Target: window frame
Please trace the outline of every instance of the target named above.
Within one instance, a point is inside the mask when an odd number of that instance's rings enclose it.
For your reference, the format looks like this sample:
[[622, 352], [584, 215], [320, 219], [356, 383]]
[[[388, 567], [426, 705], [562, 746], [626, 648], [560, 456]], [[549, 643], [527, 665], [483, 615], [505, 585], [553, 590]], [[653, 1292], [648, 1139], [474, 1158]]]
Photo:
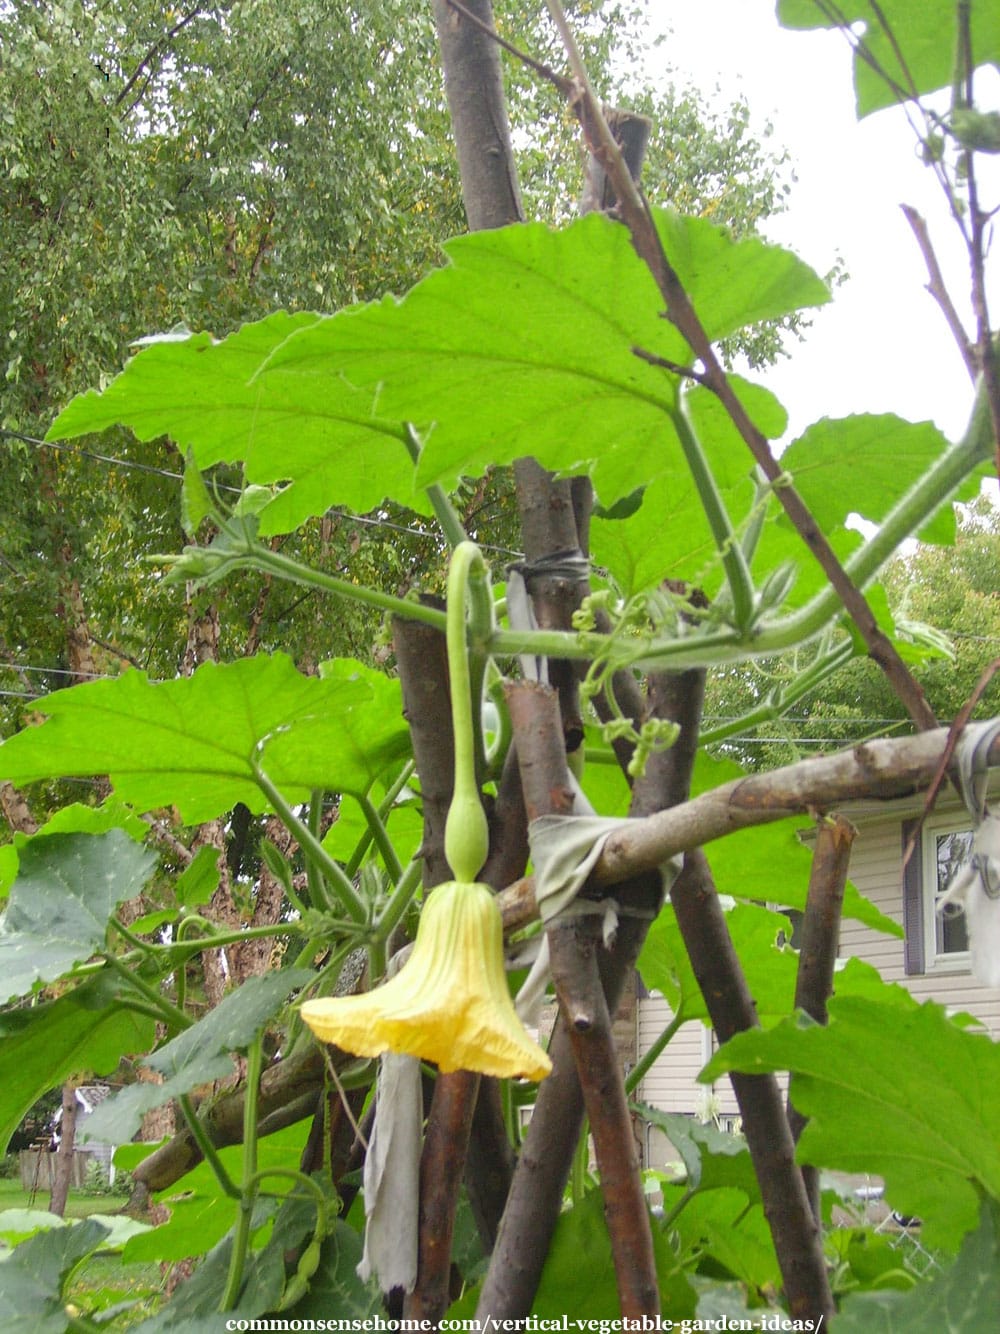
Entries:
[[971, 973], [971, 960], [969, 950], [939, 952], [937, 946], [937, 898], [946, 888], [937, 884], [937, 864], [936, 841], [937, 835], [972, 831], [971, 821], [963, 811], [930, 815], [921, 829], [917, 820], [904, 821], [902, 828], [902, 845], [904, 856], [915, 829], [919, 830], [911, 856], [904, 870], [903, 885], [905, 974], [909, 976], [938, 976]]

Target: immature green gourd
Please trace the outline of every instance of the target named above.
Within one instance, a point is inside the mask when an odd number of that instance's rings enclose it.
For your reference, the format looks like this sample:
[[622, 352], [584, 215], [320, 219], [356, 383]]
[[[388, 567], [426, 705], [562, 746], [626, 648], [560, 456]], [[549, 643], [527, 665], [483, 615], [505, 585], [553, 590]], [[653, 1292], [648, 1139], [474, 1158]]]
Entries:
[[318, 1269], [321, 1257], [321, 1242], [315, 1237], [302, 1253], [295, 1273], [286, 1282], [278, 1310], [283, 1311], [293, 1306], [309, 1293], [312, 1279]]
[[475, 737], [465, 613], [466, 591], [472, 566], [483, 561], [476, 544], [464, 541], [454, 551], [449, 571], [447, 594], [447, 644], [454, 738], [455, 771], [453, 796], [446, 822], [445, 835], [445, 853], [455, 879], [462, 883], [472, 883], [486, 860], [489, 842], [488, 824], [480, 797], [475, 770]]

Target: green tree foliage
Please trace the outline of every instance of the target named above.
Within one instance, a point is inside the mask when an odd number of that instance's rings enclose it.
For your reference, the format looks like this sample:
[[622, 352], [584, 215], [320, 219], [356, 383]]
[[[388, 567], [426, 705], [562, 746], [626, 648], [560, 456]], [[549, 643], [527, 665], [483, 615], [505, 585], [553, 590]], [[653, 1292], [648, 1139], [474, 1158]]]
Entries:
[[[0, 6], [4, 92], [0, 120], [0, 211], [7, 240], [0, 259], [4, 391], [0, 428], [38, 439], [72, 394], [101, 383], [122, 364], [134, 339], [179, 326], [220, 336], [273, 309], [326, 311], [407, 287], [439, 259], [438, 243], [463, 229], [463, 219], [429, 5], [335, 3], [164, 5], [29, 4], [13, 0]], [[105, 433], [98, 448], [55, 452], [6, 434], [0, 444], [0, 484], [8, 501], [0, 518], [0, 660], [22, 668], [0, 668], [0, 714], [18, 727], [32, 696], [72, 679], [66, 624], [73, 603], [94, 642], [90, 670], [115, 673], [127, 662], [168, 677], [180, 664], [189, 618], [206, 612], [208, 599], [186, 608], [180, 591], [149, 584], [142, 561], [181, 542], [172, 496], [182, 459], [171, 442], [156, 438], [143, 445], [121, 431]], [[720, 121], [691, 93], [672, 93], [664, 100], [634, 91], [669, 140], [654, 149], [653, 195], [746, 229], [781, 203], [780, 159], [771, 160], [748, 133], [745, 106]], [[346, 518], [336, 514], [284, 541], [310, 564], [403, 594], [435, 558], [435, 542], [401, 496], [383, 506], [388, 484], [365, 510]], [[511, 117], [518, 137], [528, 216], [564, 217], [581, 190], [582, 158], [573, 127], [554, 94], [510, 62]], [[310, 595], [276, 595], [255, 576], [233, 582], [214, 606], [223, 657], [260, 644], [282, 646], [305, 664], [330, 653], [330, 627]], [[634, 56], [640, 12], [609, 2], [579, 6], [584, 44], [610, 88], [611, 65]], [[508, 486], [469, 488], [463, 501], [469, 529], [502, 546], [517, 546]], [[561, 66], [557, 38], [533, 5], [512, 2], [499, 9], [507, 33]], [[338, 650], [367, 659], [379, 653], [369, 620], [347, 607], [338, 620]], [[219, 470], [217, 484], [240, 486], [239, 471]]]
[[[868, 645], [909, 649], [921, 580], [894, 570], [871, 602], [878, 625], [844, 607], [913, 533], [951, 542], [950, 501], [973, 496], [995, 460], [987, 382], [961, 441], [895, 418], [851, 418], [810, 427], [777, 465], [765, 445], [783, 426], [781, 406], [749, 380], [720, 380], [676, 290], [692, 300], [710, 338], [738, 337], [824, 300], [824, 283], [792, 254], [707, 218], [655, 208], [629, 224], [592, 216], [554, 230], [522, 225], [452, 241], [442, 263], [396, 301], [357, 256], [376, 262], [380, 223], [348, 194], [308, 201], [309, 159], [341, 133], [341, 53], [367, 115], [408, 67], [421, 90], [431, 62], [424, 32], [387, 4], [360, 33], [353, 10], [232, 5], [130, 20], [124, 10], [8, 7], [2, 22], [24, 24], [20, 99], [56, 49], [45, 34], [72, 33], [58, 52], [95, 154], [134, 148], [121, 189], [162, 161], [174, 206], [159, 238], [191, 293], [200, 255], [213, 328], [151, 339], [121, 373], [73, 399], [50, 430], [54, 444], [131, 426], [139, 444], [183, 452], [185, 476], [171, 518], [129, 511], [140, 546], [158, 545], [166, 662], [186, 621], [169, 590], [185, 584], [190, 648], [240, 658], [154, 679], [136, 671], [50, 693], [35, 706], [45, 720], [0, 745], [0, 779], [9, 785], [83, 778], [114, 790], [100, 812], [74, 805], [2, 849], [0, 944], [8, 1003], [0, 1013], [0, 1120], [7, 1131], [51, 1084], [81, 1073], [129, 1073], [128, 1085], [102, 1106], [97, 1128], [131, 1137], [144, 1113], [175, 1096], [183, 1126], [164, 1146], [129, 1145], [120, 1160], [172, 1213], [166, 1226], [144, 1231], [17, 1217], [0, 1314], [37, 1330], [206, 1329], [265, 1316], [368, 1317], [382, 1296], [356, 1273], [361, 1248], [347, 1150], [376, 1072], [305, 1032], [294, 1002], [377, 984], [396, 936], [419, 918], [422, 865], [441, 839], [438, 785], [454, 766], [436, 654], [445, 617], [435, 604], [388, 592], [373, 568], [330, 560], [334, 503], [385, 516], [384, 500], [443, 519], [435, 556], [457, 535], [447, 489], [473, 504], [465, 478], [526, 453], [554, 472], [589, 471], [598, 495], [608, 582], [581, 601], [574, 623], [526, 627], [513, 597], [492, 601], [482, 569], [449, 624], [449, 651], [490, 694], [497, 716], [479, 730], [480, 690], [455, 707], [453, 730], [473, 754], [506, 884], [530, 855], [507, 759], [512, 730], [525, 776], [538, 738], [496, 687], [519, 657], [577, 663], [611, 715], [603, 739], [680, 770], [700, 738], [684, 709], [645, 715], [695, 673], [790, 657], [780, 712]], [[857, 963], [842, 971], [826, 1025], [794, 1012], [788, 919], [753, 902], [788, 884], [787, 903], [804, 902], [803, 851], [777, 816], [818, 806], [807, 765], [769, 797], [704, 755], [691, 782], [616, 831], [608, 875], [616, 883], [689, 853], [672, 901], [645, 936], [649, 914], [622, 912], [617, 936], [647, 942], [639, 966], [686, 1018], [711, 1019], [727, 1041], [712, 1064], [775, 1094], [770, 1112], [747, 1096], [747, 1147], [675, 1125], [684, 1178], [659, 1181], [666, 1217], [651, 1223], [641, 1194], [616, 1211], [621, 1181], [602, 1171], [600, 1203], [581, 1160], [567, 1192], [557, 1178], [535, 1312], [616, 1315], [633, 1272], [620, 1258], [634, 1239], [648, 1307], [677, 1318], [806, 1312], [814, 1329], [834, 1308], [773, 1071], [791, 1070], [793, 1103], [812, 1120], [801, 1139], [802, 1161], [882, 1174], [892, 1207], [921, 1211], [950, 1268], [926, 1288], [936, 1320], [963, 1295], [974, 1322], [994, 1313], [997, 1200], [996, 1042]], [[73, 578], [81, 551], [98, 567], [125, 528], [90, 529], [50, 478], [37, 507], [50, 529], [38, 538], [27, 506], [12, 519], [18, 559], [54, 557], [53, 581], [79, 649], [87, 595], [100, 603], [100, 579]], [[215, 645], [204, 600], [267, 588], [312, 597], [317, 615], [293, 656]], [[109, 166], [87, 160], [85, 189], [67, 166], [65, 208], [39, 173], [13, 179], [14, 196], [48, 228], [43, 258], [70, 304], [90, 270], [58, 268], [61, 242], [92, 227], [115, 187]], [[636, 1186], [634, 1133], [609, 1045], [569, 1049], [602, 1160]], [[341, 606], [429, 631], [418, 665], [397, 681], [323, 649], [341, 642]], [[411, 168], [395, 164], [411, 140], [426, 150], [413, 108], [392, 102], [369, 161], [349, 160], [383, 204]], [[225, 920], [201, 911], [229, 863], [239, 824], [260, 815], [267, 831]], [[167, 1301], [129, 1292], [128, 1264], [197, 1254], [195, 1275]], [[331, 226], [327, 237], [263, 241], [299, 193]], [[452, 1314], [469, 1314], [483, 1267], [467, 1222], [459, 1213], [454, 1258], [464, 1292]], [[917, 1303], [859, 1295], [842, 1318], [900, 1328]], [[190, 972], [219, 953], [238, 984], [208, 1013]], [[605, 810], [629, 800], [625, 773], [598, 766], [583, 785]], [[899, 42], [914, 37], [913, 93], [929, 88], [939, 71], [895, 3]], [[145, 573], [114, 624], [146, 644]], [[101, 1251], [121, 1252], [121, 1279], [100, 1290], [80, 1278]], [[503, 1092], [505, 1152], [533, 1091], [519, 1084]], [[577, 1036], [610, 1028], [601, 988], [572, 1022]], [[451, 1207], [462, 1175], [456, 1133], [426, 1137], [452, 1171]], [[983, 558], [971, 553], [953, 591], [991, 593]], [[865, 538], [846, 527], [860, 480], [877, 533]], [[719, 950], [691, 933], [691, 871]], [[851, 792], [893, 790], [893, 750]], [[439, 1103], [469, 1084], [439, 1073], [429, 1125], [443, 1130]], [[649, 671], [649, 693], [626, 718], [616, 694]], [[696, 849], [731, 832], [711, 884]], [[257, 309], [289, 260], [285, 312]], [[418, 270], [444, 212], [408, 236]], [[886, 1270], [855, 1259], [849, 1286], [881, 1286]], [[249, 980], [236, 967], [240, 952], [263, 942], [268, 954]], [[100, 79], [73, 85], [100, 35]], [[440, 771], [418, 758], [434, 716]], [[871, 905], [848, 893], [847, 912], [884, 929]], [[83, 371], [67, 333], [61, 387]], [[564, 1013], [574, 1013], [576, 979], [557, 978]], [[555, 794], [570, 791], [557, 728]], [[333, 278], [307, 256], [350, 255]], [[633, 797], [661, 790], [627, 764]], [[136, 119], [98, 133], [112, 104]], [[580, 956], [618, 948], [600, 928]], [[577, 1130], [548, 1146], [568, 1166]], [[190, 189], [196, 226], [173, 234]], [[308, 170], [285, 195], [285, 158]], [[946, 598], [950, 581], [936, 568], [922, 582]], [[250, 144], [230, 183], [224, 153]], [[67, 120], [55, 145], [68, 156], [75, 127]], [[275, 899], [267, 922], [253, 917], [266, 892]], [[287, 118], [267, 119], [279, 88]], [[715, 888], [742, 901], [722, 913]], [[663, 732], [682, 740], [664, 761]], [[306, 89], [318, 120], [293, 99]], [[627, 861], [633, 836], [652, 844]], [[577, 567], [559, 551], [560, 580]]]

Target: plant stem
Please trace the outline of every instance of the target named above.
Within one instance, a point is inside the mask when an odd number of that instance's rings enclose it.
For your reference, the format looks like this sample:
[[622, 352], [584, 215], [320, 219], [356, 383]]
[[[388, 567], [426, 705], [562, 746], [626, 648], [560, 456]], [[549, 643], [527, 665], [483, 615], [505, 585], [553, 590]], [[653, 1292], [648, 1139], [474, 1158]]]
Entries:
[[247, 1050], [247, 1059], [244, 1112], [242, 1184], [226, 1286], [219, 1309], [224, 1312], [235, 1308], [242, 1290], [252, 1218], [257, 1194], [257, 1120], [260, 1078], [263, 1064], [262, 1047], [262, 1034], [258, 1034]]
[[367, 795], [357, 795], [356, 799], [361, 807], [370, 832], [380, 853], [387, 872], [393, 884], [397, 884], [403, 873], [403, 867], [388, 834], [379, 812]]
[[320, 572], [285, 555], [254, 542], [248, 550], [248, 554], [243, 563], [253, 568], [271, 573], [290, 582], [360, 601], [386, 612], [421, 622], [441, 630], [445, 629], [445, 614], [439, 610], [416, 601], [400, 598]]
[[670, 415], [682, 447], [718, 551], [721, 557], [733, 603], [733, 617], [736, 627], [743, 632], [748, 631], [753, 621], [755, 602], [753, 585], [743, 548], [736, 535], [701, 445], [681, 404]]
[[[265, 1192], [260, 1189], [260, 1182], [270, 1178], [278, 1178], [290, 1180], [297, 1185], [305, 1188], [307, 1193], [312, 1195], [316, 1203], [317, 1222], [315, 1232], [321, 1239], [329, 1231], [329, 1206], [327, 1198], [319, 1184], [304, 1172], [289, 1168], [269, 1167], [258, 1170], [252, 1177], [250, 1182], [258, 1196], [265, 1195], [271, 1196], [272, 1192]], [[294, 1190], [287, 1195], [279, 1197], [286, 1200], [295, 1194]]]
[[846, 637], [834, 649], [820, 657], [797, 676], [787, 687], [783, 687], [764, 703], [738, 718], [714, 728], [702, 731], [699, 742], [703, 746], [717, 744], [731, 736], [741, 734], [784, 715], [790, 707], [807, 695], [856, 655], [857, 650], [853, 641]]
[[136, 973], [127, 968], [116, 956], [109, 954], [104, 956], [108, 964], [134, 989], [140, 992], [157, 1011], [161, 1019], [168, 1027], [184, 1029], [191, 1027], [194, 1021]]
[[421, 862], [415, 857], [403, 871], [388, 901], [375, 922], [373, 933], [378, 939], [385, 941], [406, 912], [420, 883], [422, 868]]
[[[458, 514], [447, 493], [440, 484], [435, 483], [425, 488], [442, 532], [448, 544], [453, 550], [468, 539]], [[422, 444], [412, 423], [406, 423], [404, 435], [404, 443], [414, 465], [418, 464]]]
[[189, 1094], [179, 1095], [178, 1103], [184, 1116], [189, 1131], [204, 1159], [208, 1163], [224, 1193], [231, 1198], [240, 1199], [242, 1194], [233, 1181], [221, 1160], [217, 1150], [200, 1119]]
[[[307, 882], [310, 903], [314, 906], [328, 903], [320, 869], [316, 859], [307, 853], [305, 858]], [[308, 817], [308, 826], [310, 834], [316, 843], [322, 843], [322, 791], [314, 790], [311, 795]]]
[[[260, 766], [257, 756], [251, 760], [255, 780], [285, 825], [295, 836], [303, 851], [314, 858], [340, 902], [351, 918], [358, 923], [367, 923], [369, 915], [367, 906], [341, 867], [327, 852], [305, 823], [298, 818], [287, 801]], [[322, 906], [328, 909], [332, 907], [324, 889], [324, 902]]]
[[628, 1073], [625, 1079], [625, 1093], [632, 1093], [658, 1059], [682, 1025], [683, 1020], [681, 1014], [675, 1014], [669, 1023], [654, 1041], [648, 1050]]
[[[410, 759], [402, 767], [400, 773], [387, 790], [377, 809], [380, 820], [384, 823], [391, 812], [400, 793], [407, 784], [415, 769], [414, 762]], [[366, 828], [351, 856], [345, 864], [345, 874], [352, 878], [358, 871], [373, 840], [371, 828]]]

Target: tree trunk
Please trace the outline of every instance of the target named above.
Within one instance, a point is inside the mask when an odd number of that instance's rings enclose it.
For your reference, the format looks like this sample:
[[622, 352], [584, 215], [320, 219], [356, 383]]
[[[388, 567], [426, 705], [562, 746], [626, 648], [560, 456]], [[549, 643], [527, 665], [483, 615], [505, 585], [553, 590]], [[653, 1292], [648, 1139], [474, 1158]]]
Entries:
[[62, 1089], [62, 1115], [60, 1125], [60, 1141], [55, 1157], [52, 1189], [48, 1211], [60, 1217], [64, 1216], [72, 1179], [75, 1145], [75, 1133], [77, 1109], [76, 1082], [67, 1082]]
[[[510, 131], [504, 93], [499, 49], [489, 36], [458, 14], [445, 0], [434, 0], [434, 11], [468, 223], [471, 231], [494, 228], [524, 220], [519, 186], [510, 145]], [[466, 9], [490, 28], [494, 25], [491, 0], [466, 0]]]

